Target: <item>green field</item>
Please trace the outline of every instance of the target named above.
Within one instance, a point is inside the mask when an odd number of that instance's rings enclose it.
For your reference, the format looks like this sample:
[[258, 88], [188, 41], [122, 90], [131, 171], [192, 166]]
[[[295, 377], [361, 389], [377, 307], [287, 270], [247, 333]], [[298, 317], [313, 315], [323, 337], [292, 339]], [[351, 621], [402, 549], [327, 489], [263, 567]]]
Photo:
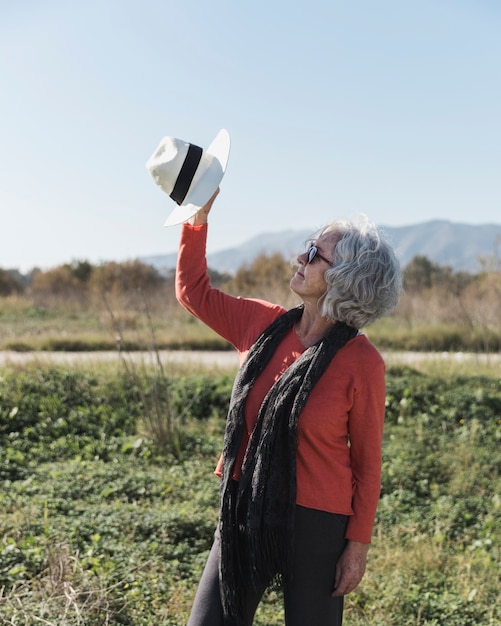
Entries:
[[[98, 625], [108, 624], [184, 626], [213, 533], [217, 514], [218, 482], [212, 472], [221, 447], [225, 413], [234, 372], [191, 367], [143, 368], [123, 360], [120, 367], [95, 363], [77, 367], [5, 366], [0, 370], [0, 624]], [[389, 368], [382, 490], [367, 573], [359, 588], [346, 599], [346, 626], [494, 626], [501, 622], [500, 571], [501, 489], [501, 385], [498, 367], [448, 369], [420, 361], [418, 372], [392, 361]], [[255, 624], [277, 626], [283, 623], [279, 590], [271, 589], [259, 609]]]

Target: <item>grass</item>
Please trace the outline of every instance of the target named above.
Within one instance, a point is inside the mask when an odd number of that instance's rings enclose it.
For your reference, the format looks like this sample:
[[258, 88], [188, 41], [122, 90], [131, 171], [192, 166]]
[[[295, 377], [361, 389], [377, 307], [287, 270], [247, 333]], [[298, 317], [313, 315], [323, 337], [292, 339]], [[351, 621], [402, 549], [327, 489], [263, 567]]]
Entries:
[[[152, 348], [151, 329], [155, 335], [154, 348], [176, 350], [226, 350], [231, 347], [212, 331], [190, 316], [175, 302], [173, 292], [157, 295], [150, 303], [135, 294], [110, 298], [109, 302], [98, 300], [77, 302], [60, 298], [53, 298], [38, 302], [27, 296], [10, 296], [1, 299], [0, 316], [0, 350], [33, 351], [89, 351], [116, 350], [120, 339], [123, 347], [132, 350], [148, 350]], [[379, 349], [391, 351], [497, 353], [501, 352], [501, 332], [498, 324], [447, 322], [410, 317], [401, 313], [378, 321], [366, 331]]]
[[144, 302], [136, 303], [128, 309], [127, 302], [112, 303], [110, 311], [103, 303], [83, 303], [79, 306], [59, 300], [46, 305], [37, 304], [30, 299], [22, 296], [12, 296], [1, 299], [0, 316], [0, 350], [29, 351], [91, 351], [116, 350], [121, 339], [124, 347], [131, 350], [152, 350], [151, 329], [155, 332], [155, 349], [170, 349], [226, 350], [230, 346], [212, 331], [186, 313], [176, 304], [171, 301], [157, 303], [153, 315], [149, 315]]
[[[159, 444], [139, 384], [150, 395], [160, 383], [156, 369], [140, 366], [133, 377], [115, 364], [96, 364], [91, 367], [11, 366], [0, 369], [0, 528], [0, 624], [100, 625], [105, 624], [179, 626], [185, 622], [212, 539], [217, 516], [218, 482], [212, 472], [221, 449], [225, 410], [231, 386], [231, 373], [173, 366], [164, 373], [175, 411], [177, 439]], [[358, 589], [345, 600], [347, 626], [493, 626], [501, 620], [499, 530], [501, 523], [500, 439], [501, 391], [498, 373], [482, 377], [473, 363], [467, 371], [436, 373], [436, 362], [421, 360], [419, 372], [402, 364], [389, 366], [387, 423], [385, 432], [382, 491], [367, 574]], [[257, 626], [277, 626], [284, 623], [279, 591], [269, 590], [254, 620]], [[153, 419], [166, 419], [162, 412], [153, 412]], [[164, 398], [157, 388], [155, 402]]]

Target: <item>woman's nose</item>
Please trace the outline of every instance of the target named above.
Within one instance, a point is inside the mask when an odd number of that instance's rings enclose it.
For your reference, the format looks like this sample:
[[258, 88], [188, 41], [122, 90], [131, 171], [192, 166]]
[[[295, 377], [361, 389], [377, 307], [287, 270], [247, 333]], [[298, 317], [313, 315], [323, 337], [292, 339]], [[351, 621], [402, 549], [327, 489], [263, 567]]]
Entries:
[[297, 261], [302, 265], [306, 265], [307, 263], [308, 252], [304, 252], [302, 253], [300, 253], [297, 257]]

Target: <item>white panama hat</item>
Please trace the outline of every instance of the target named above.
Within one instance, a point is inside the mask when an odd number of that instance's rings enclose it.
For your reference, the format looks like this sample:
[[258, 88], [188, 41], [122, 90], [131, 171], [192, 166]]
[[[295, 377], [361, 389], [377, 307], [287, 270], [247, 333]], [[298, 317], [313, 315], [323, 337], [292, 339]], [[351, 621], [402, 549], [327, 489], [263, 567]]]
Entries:
[[222, 128], [206, 150], [188, 142], [172, 137], [164, 137], [146, 164], [147, 168], [157, 185], [174, 200], [177, 204], [166, 220], [163, 226], [171, 226], [185, 222], [196, 213], [210, 199], [222, 180], [226, 168], [230, 150], [230, 139], [228, 131]]

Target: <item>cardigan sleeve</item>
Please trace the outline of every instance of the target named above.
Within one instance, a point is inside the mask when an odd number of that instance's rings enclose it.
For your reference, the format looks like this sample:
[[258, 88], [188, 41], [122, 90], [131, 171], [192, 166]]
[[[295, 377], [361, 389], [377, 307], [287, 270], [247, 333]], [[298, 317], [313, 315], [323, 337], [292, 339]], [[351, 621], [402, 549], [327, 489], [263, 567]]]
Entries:
[[176, 272], [176, 296], [180, 304], [188, 311], [233, 345], [241, 353], [248, 350], [262, 331], [277, 317], [286, 310], [277, 305], [261, 300], [236, 297], [232, 296], [212, 287], [207, 269], [206, 254], [207, 224], [195, 227], [185, 223], [182, 228]]
[[368, 372], [362, 366], [360, 388], [355, 390], [353, 406], [349, 418], [350, 457], [352, 473], [352, 504], [353, 514], [349, 519], [345, 538], [370, 544], [373, 525], [380, 495], [381, 481], [382, 446], [385, 406], [385, 371], [384, 362], [381, 358], [379, 363]]

